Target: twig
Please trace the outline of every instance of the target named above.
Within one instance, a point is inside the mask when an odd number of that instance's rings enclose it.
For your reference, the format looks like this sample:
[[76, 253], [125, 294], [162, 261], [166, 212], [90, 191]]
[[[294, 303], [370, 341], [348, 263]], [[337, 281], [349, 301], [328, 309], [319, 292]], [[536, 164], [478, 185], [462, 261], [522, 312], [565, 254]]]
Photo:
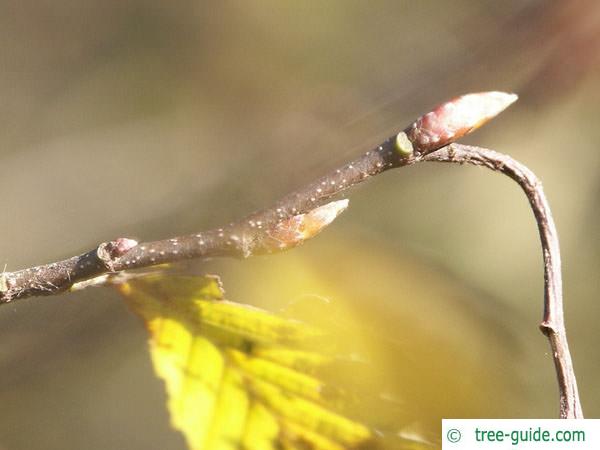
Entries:
[[125, 238], [99, 244], [96, 248], [84, 254], [61, 261], [12, 272], [5, 272], [0, 275], [0, 304], [31, 296], [43, 296], [54, 295], [71, 289], [78, 290], [87, 286], [98, 285], [107, 280], [106, 275], [116, 274], [125, 270], [142, 268], [191, 258], [224, 256], [246, 258], [253, 255], [282, 251], [300, 245], [320, 232], [347, 208], [348, 200], [337, 200], [314, 208], [308, 212], [289, 215], [278, 213], [279, 220], [272, 220], [272, 211], [268, 210], [222, 228], [191, 235], [176, 237], [159, 241], [141, 243]]
[[488, 149], [457, 144], [453, 144], [427, 155], [422, 160], [429, 161], [478, 165], [505, 174], [518, 183], [526, 195], [528, 199], [536, 219], [542, 245], [544, 265], [544, 315], [539, 329], [549, 338], [558, 381], [561, 418], [583, 418], [576, 380], [569, 349], [564, 321], [562, 290], [561, 261], [557, 231], [541, 182], [532, 171], [522, 164], [508, 156]]
[[[0, 304], [35, 295], [53, 295], [68, 290], [74, 285], [106, 274], [193, 258], [225, 256], [246, 257], [256, 254], [280, 251], [300, 244], [329, 223], [343, 209], [339, 203], [331, 204], [329, 208], [322, 206], [332, 197], [386, 170], [415, 163], [420, 157], [457, 139], [489, 120], [517, 99], [515, 95], [496, 92], [464, 95], [445, 103], [421, 117], [399, 134], [388, 139], [376, 148], [312, 183], [288, 195], [271, 207], [224, 227], [195, 234], [139, 244], [131, 239], [121, 238], [100, 245], [85, 254], [61, 261], [0, 275]], [[308, 219], [313, 230], [305, 236], [294, 234], [293, 229], [304, 226], [304, 219]], [[329, 217], [321, 226], [310, 217]]]
[[96, 284], [94, 279], [104, 282], [109, 275], [131, 269], [135, 269], [192, 258], [224, 256], [245, 258], [253, 255], [281, 251], [301, 244], [318, 233], [336, 218], [347, 206], [347, 200], [327, 202], [345, 190], [387, 170], [426, 161], [465, 163], [484, 166], [506, 174], [519, 183], [528, 197], [538, 224], [544, 253], [545, 285], [544, 319], [540, 327], [551, 343], [559, 386], [561, 418], [583, 418], [564, 326], [559, 246], [555, 226], [539, 181], [531, 171], [508, 156], [490, 150], [454, 144], [448, 145], [483, 124], [516, 100], [516, 95], [494, 92], [462, 96], [441, 105], [418, 119], [403, 131], [351, 162], [280, 200], [273, 207], [253, 214], [240, 221], [221, 228], [195, 234], [139, 244], [135, 241], [124, 238], [101, 244], [87, 253], [66, 260], [0, 275], [0, 304], [35, 295], [53, 295], [73, 288]]

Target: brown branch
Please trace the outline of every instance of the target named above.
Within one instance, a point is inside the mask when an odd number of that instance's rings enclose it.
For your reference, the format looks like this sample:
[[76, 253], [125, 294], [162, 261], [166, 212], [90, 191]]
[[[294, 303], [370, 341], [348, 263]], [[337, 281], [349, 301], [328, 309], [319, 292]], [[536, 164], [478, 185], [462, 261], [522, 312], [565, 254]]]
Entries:
[[509, 157], [490, 150], [453, 144], [446, 146], [481, 125], [504, 109], [516, 99], [514, 95], [495, 92], [465, 95], [443, 104], [420, 118], [404, 130], [353, 161], [283, 198], [272, 207], [255, 213], [239, 221], [220, 228], [200, 233], [140, 244], [125, 237], [101, 244], [87, 253], [66, 260], [0, 275], [0, 304], [35, 295], [53, 295], [74, 288], [94, 284], [94, 279], [105, 280], [107, 276], [130, 269], [135, 269], [192, 258], [224, 256], [245, 258], [253, 255], [280, 251], [299, 245], [319, 232], [347, 207], [347, 200], [329, 202], [331, 198], [371, 177], [390, 169], [427, 161], [466, 163], [484, 166], [508, 175], [520, 184], [528, 197], [538, 224], [544, 253], [545, 285], [544, 319], [540, 327], [550, 340], [559, 384], [561, 418], [583, 418], [565, 331], [563, 315], [560, 258], [556, 229], [539, 181], [529, 169]]
[[[68, 290], [74, 285], [106, 274], [195, 258], [220, 257], [237, 257], [244, 258], [254, 255], [281, 251], [300, 244], [314, 235], [344, 209], [346, 204], [337, 202], [327, 203], [332, 197], [361, 182], [388, 169], [414, 163], [415, 157], [405, 158], [395, 150], [396, 135], [387, 140], [375, 149], [282, 199], [272, 207], [255, 213], [239, 221], [220, 228], [158, 241], [137, 243], [131, 240], [122, 238], [102, 244], [85, 254], [49, 264], [2, 274], [0, 281], [0, 304], [31, 296], [52, 295]], [[303, 233], [299, 228], [305, 228], [311, 232]], [[324, 223], [318, 228], [319, 216]]]
[[425, 156], [422, 161], [430, 161], [478, 165], [505, 174], [518, 183], [526, 195], [536, 218], [542, 246], [544, 266], [544, 315], [539, 329], [549, 338], [558, 381], [561, 418], [583, 418], [576, 380], [568, 344], [564, 320], [562, 289], [561, 262], [557, 230], [541, 183], [534, 173], [525, 166], [506, 155], [487, 149], [456, 144], [453, 144]]
[[[152, 242], [140, 243], [124, 238], [101, 244], [85, 254], [61, 261], [0, 275], [0, 304], [35, 295], [53, 295], [69, 289], [74, 285], [106, 274], [193, 258], [228, 256], [233, 257], [246, 257], [257, 254], [279, 251], [299, 244], [311, 236], [295, 236], [289, 229], [302, 226], [305, 219], [315, 225], [310, 214], [334, 216], [328, 222], [321, 224], [322, 229], [338, 214], [330, 214], [339, 208], [341, 204], [333, 204], [327, 209], [320, 209], [329, 199], [345, 190], [389, 169], [416, 163], [420, 157], [461, 137], [489, 120], [516, 100], [516, 95], [497, 92], [486, 92], [461, 96], [443, 104], [418, 119], [404, 130], [353, 161], [283, 198], [272, 207], [255, 213], [239, 221], [214, 230]], [[312, 235], [319, 231], [314, 229]]]

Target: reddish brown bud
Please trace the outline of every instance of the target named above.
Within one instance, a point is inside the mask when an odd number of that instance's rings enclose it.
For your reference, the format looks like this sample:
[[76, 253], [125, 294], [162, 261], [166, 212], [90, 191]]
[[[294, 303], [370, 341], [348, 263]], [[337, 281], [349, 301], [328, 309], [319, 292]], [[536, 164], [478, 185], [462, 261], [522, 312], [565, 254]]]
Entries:
[[[459, 139], [487, 122], [517, 100], [517, 95], [494, 91], [488, 92], [469, 94], [458, 97], [438, 106], [430, 112], [422, 116], [400, 134], [404, 133], [413, 146], [415, 154], [424, 154], [434, 151]], [[405, 144], [399, 151], [406, 153]]]
[[116, 240], [108, 242], [105, 246], [105, 250], [107, 251], [111, 258], [118, 258], [122, 256], [126, 253], [133, 248], [138, 245], [138, 242], [134, 240], [126, 238], [117, 238]]
[[348, 200], [345, 199], [331, 202], [316, 208], [306, 213], [293, 216], [281, 222], [267, 233], [271, 241], [265, 245], [268, 247], [274, 247], [273, 250], [278, 250], [296, 246], [313, 237], [319, 233], [332, 222], [348, 207]]

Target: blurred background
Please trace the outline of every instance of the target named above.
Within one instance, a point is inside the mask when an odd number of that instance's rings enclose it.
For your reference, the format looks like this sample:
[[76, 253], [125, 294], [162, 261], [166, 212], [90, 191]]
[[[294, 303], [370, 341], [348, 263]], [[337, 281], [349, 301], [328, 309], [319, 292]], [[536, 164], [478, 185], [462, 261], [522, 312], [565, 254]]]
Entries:
[[[596, 1], [439, 1], [220, 2], [140, 0], [1, 1], [0, 6], [0, 189], [2, 196], [0, 263], [13, 270], [78, 254], [119, 235], [149, 240], [209, 229], [266, 206], [285, 194], [372, 147], [442, 101], [467, 92], [502, 90], [519, 93], [519, 102], [465, 141], [508, 153], [529, 166], [542, 179], [555, 216], [562, 244], [567, 328], [586, 417], [600, 417], [599, 349], [600, 193], [600, 7]], [[436, 445], [442, 417], [557, 417], [558, 402], [554, 371], [547, 342], [537, 328], [542, 313], [542, 263], [535, 223], [524, 196], [512, 181], [484, 169], [424, 164], [386, 173], [352, 191], [350, 207], [328, 230], [302, 247], [280, 255], [240, 261], [220, 260], [186, 265], [186, 272], [221, 274], [229, 299], [258, 305], [273, 311], [312, 311], [312, 320], [328, 319], [322, 325], [353, 323], [358, 354], [369, 363], [370, 374], [356, 384], [372, 413], [363, 418], [397, 448], [400, 437], [420, 436]], [[152, 375], [143, 327], [112, 290], [97, 288], [74, 294], [24, 300], [0, 307], [0, 449], [184, 449], [183, 439], [169, 428], [162, 383]]]

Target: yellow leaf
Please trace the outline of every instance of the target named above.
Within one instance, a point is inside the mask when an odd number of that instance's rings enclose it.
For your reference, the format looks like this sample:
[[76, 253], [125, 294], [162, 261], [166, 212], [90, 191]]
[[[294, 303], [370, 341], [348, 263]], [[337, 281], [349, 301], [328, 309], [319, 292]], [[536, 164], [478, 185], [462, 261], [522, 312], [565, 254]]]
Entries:
[[247, 420], [245, 433], [243, 437], [242, 444], [244, 448], [258, 450], [272, 450], [276, 449], [280, 428], [278, 419], [261, 403], [255, 402], [251, 408]]
[[300, 322], [275, 315], [259, 309], [223, 300], [222, 290], [216, 277], [189, 277], [154, 274], [141, 278], [134, 278], [119, 286], [130, 308], [142, 318], [150, 335], [150, 352], [155, 371], [165, 382], [172, 425], [183, 433], [191, 450], [232, 450], [240, 448], [252, 450], [291, 449], [338, 450], [370, 446], [374, 437], [368, 428], [336, 411], [336, 407], [343, 401], [343, 392], [332, 387], [318, 377], [318, 369], [330, 362], [331, 357], [307, 348], [314, 338], [325, 335], [322, 331]]
[[217, 450], [236, 450], [243, 437], [249, 409], [249, 397], [244, 385], [241, 373], [235, 369], [228, 368], [224, 375], [221, 388], [218, 393], [218, 401], [210, 429], [210, 434], [205, 448]]

